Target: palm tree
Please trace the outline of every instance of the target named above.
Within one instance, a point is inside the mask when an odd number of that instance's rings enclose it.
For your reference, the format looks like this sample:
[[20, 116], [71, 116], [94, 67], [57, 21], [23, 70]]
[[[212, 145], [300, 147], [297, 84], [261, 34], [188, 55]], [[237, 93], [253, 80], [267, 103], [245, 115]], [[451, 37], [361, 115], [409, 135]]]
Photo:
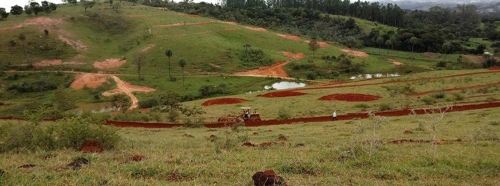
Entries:
[[182, 69], [182, 73], [183, 83], [183, 87], [184, 85], [184, 68], [186, 65], [186, 64], [185, 60], [181, 59], [179, 62], [179, 65]]
[[169, 78], [170, 79], [171, 79], [170, 70], [170, 58], [171, 58], [173, 54], [171, 50], [169, 49], [168, 48], [165, 52], [165, 54], [168, 58], [169, 62], [168, 60], [169, 68], [168, 66], [169, 74], [168, 72]]
[[412, 54], [414, 51], [414, 46], [417, 42], [418, 44], [418, 38], [416, 37], [412, 37], [410, 38], [410, 42], [412, 45]]

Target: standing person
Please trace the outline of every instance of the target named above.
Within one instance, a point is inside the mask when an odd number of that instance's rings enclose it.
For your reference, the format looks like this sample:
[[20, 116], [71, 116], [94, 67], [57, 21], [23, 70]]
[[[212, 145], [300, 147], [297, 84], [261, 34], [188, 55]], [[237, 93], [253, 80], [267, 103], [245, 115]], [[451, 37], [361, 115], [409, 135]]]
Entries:
[[333, 115], [332, 121], [333, 121], [337, 120], [337, 116], [336, 111], [334, 111], [332, 117]]

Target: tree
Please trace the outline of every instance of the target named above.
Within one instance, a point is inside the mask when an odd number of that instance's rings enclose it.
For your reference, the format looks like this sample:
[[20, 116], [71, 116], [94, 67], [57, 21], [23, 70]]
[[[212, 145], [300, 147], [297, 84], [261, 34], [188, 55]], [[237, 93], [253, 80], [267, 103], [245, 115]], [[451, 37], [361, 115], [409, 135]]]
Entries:
[[52, 10], [50, 6], [49, 7], [49, 2], [45, 1], [43, 1], [41, 2], [42, 8], [41, 6], [42, 11], [44, 11], [46, 13], [50, 13]]
[[146, 63], [147, 59], [146, 58], [146, 54], [145, 56], [144, 52], [139, 52], [134, 55], [134, 63], [136, 64], [138, 72], [139, 78], [139, 80], [142, 80], [141, 75], [141, 70]]
[[171, 50], [169, 49], [168, 48], [165, 52], [165, 54], [168, 58], [168, 71], [169, 79], [171, 79], [170, 68], [170, 60], [173, 54]]
[[186, 65], [186, 63], [184, 59], [182, 59], [179, 61], [179, 65], [182, 69], [182, 73], [183, 83], [183, 87], [184, 85], [184, 68]]
[[30, 4], [30, 7], [34, 14], [37, 15], [42, 12], [43, 12], [43, 10], [41, 6], [40, 8], [40, 4], [37, 2], [32, 1]]
[[418, 44], [418, 38], [416, 37], [412, 37], [410, 38], [410, 42], [412, 45], [412, 54], [414, 51], [414, 46], [417, 42]]
[[391, 46], [393, 45], [393, 42], [389, 39], [390, 40], [386, 40], [385, 44], [387, 47], [387, 55], [389, 55], [389, 49], [390, 51], [389, 46]]
[[126, 95], [122, 94], [118, 94], [113, 96], [111, 102], [113, 107], [120, 110], [124, 112], [131, 106], [131, 102]]
[[28, 15], [32, 15], [33, 14], [33, 10], [32, 9], [29, 5], [25, 5], [24, 9], [26, 14]]
[[169, 90], [164, 94], [160, 95], [159, 100], [160, 111], [163, 112], [170, 112], [174, 110], [179, 109], [181, 105], [181, 96], [177, 93]]
[[57, 9], [57, 5], [53, 3], [49, 3], [49, 8], [50, 6], [51, 11], [55, 11]]
[[384, 43], [384, 38], [380, 36], [379, 36], [376, 41], [379, 47], [379, 55], [380, 53], [381, 44], [382, 46]]
[[309, 48], [312, 52], [313, 50], [313, 57], [315, 52], [319, 47], [319, 44], [317, 42], [315, 37], [313, 37], [309, 42]]
[[9, 14], [9, 13], [6, 12], [5, 8], [0, 8], [0, 18], [3, 19], [7, 18]]
[[77, 4], [77, 0], [62, 0], [63, 2], [67, 2], [67, 3], [76, 5]]
[[95, 5], [95, 1], [91, 0], [93, 1], [87, 0], [82, 0], [80, 1], [85, 10], [86, 13], [87, 8], [91, 8]]
[[251, 46], [250, 44], [246, 44], [242, 46], [245, 48], [245, 53], [248, 54], [248, 49], [252, 47]]
[[23, 52], [26, 60], [28, 61], [27, 54], [26, 56], [26, 51], [24, 43], [25, 39], [26, 41], [26, 37], [22, 32], [18, 37], [19, 40], [21, 40], [23, 48]]
[[21, 6], [17, 5], [13, 6], [12, 5], [10, 13], [13, 15], [18, 16], [22, 14], [23, 12], [23, 8]]

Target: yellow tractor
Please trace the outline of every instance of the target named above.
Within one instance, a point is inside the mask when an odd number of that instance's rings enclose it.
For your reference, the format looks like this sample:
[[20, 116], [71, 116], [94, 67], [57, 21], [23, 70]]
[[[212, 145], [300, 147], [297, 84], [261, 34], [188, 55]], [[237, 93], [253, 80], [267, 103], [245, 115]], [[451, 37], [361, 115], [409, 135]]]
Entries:
[[247, 121], [261, 121], [260, 114], [255, 111], [257, 110], [254, 110], [252, 114], [251, 109], [250, 107], [241, 107], [242, 111], [243, 112], [239, 115], [234, 115], [228, 114], [230, 115], [220, 117], [218, 120], [218, 122], [227, 123], [236, 123], [242, 121], [246, 122]]

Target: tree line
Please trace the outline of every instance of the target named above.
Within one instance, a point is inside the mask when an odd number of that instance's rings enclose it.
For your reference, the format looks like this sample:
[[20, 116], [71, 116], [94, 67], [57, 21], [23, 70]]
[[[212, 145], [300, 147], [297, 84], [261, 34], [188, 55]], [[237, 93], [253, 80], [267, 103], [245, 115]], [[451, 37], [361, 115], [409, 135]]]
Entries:
[[[197, 14], [222, 20], [263, 27], [296, 35], [306, 35], [323, 40], [336, 42], [353, 48], [372, 47], [404, 51], [425, 52], [483, 54], [486, 45], [470, 46], [469, 38], [482, 38], [494, 41], [500, 40], [500, 32], [496, 28], [495, 20], [477, 13], [477, 6], [470, 4], [459, 5], [455, 8], [432, 7], [429, 11], [413, 10], [403, 10], [395, 4], [390, 3], [384, 4], [377, 2], [367, 2], [343, 0], [222, 0], [221, 4], [193, 3], [186, 1], [178, 3], [158, 0], [144, 0], [142, 4], [158, 7], [167, 7], [171, 10], [192, 14]], [[396, 27], [394, 30], [378, 27], [374, 28], [368, 33], [363, 33], [361, 28], [356, 23], [355, 19], [331, 16], [327, 14], [342, 15], [364, 19]]]

